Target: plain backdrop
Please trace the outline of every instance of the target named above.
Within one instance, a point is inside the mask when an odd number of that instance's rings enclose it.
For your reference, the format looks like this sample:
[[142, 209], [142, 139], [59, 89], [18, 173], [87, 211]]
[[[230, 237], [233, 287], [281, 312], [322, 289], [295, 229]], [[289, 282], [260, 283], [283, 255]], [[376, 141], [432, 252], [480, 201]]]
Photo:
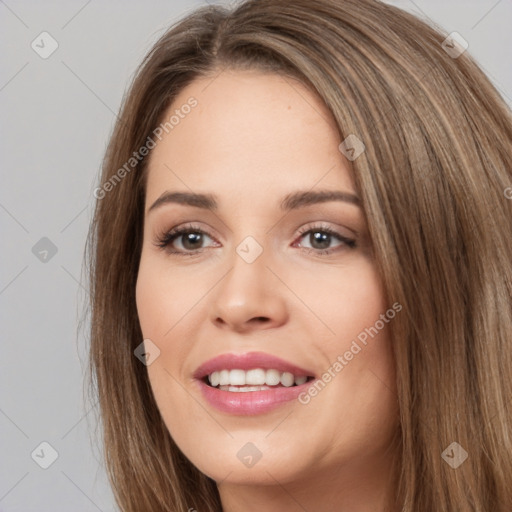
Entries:
[[[84, 399], [84, 377], [87, 361], [87, 338], [77, 335], [77, 323], [88, 292], [82, 269], [83, 250], [95, 200], [92, 193], [98, 182], [100, 164], [123, 94], [138, 63], [166, 28], [205, 1], [194, 0], [112, 1], [30, 1], [0, 0], [0, 43], [2, 50], [0, 73], [1, 150], [0, 224], [3, 250], [0, 277], [1, 335], [0, 456], [0, 510], [6, 512], [78, 512], [117, 510], [108, 485], [94, 431], [97, 409], [94, 403]], [[389, 2], [432, 21], [449, 33], [457, 30], [469, 44], [468, 49], [512, 107], [512, 30], [512, 0], [398, 0]], [[50, 56], [44, 55], [58, 45]]]

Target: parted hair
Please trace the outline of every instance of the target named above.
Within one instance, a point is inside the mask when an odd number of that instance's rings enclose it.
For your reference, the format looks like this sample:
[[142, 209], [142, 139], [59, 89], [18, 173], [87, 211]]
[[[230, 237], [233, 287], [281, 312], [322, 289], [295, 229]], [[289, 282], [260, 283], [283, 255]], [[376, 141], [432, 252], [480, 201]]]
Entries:
[[[509, 512], [512, 501], [512, 137], [512, 111], [467, 51], [457, 56], [447, 50], [443, 30], [378, 0], [245, 0], [231, 7], [203, 6], [183, 17], [161, 36], [139, 66], [127, 90], [103, 161], [100, 186], [108, 182], [153, 133], [177, 94], [198, 77], [214, 77], [225, 70], [258, 70], [298, 79], [323, 100], [335, 119], [341, 141], [353, 134], [364, 143], [365, 151], [350, 164], [362, 203], [374, 249], [374, 258], [390, 303], [399, 302], [404, 309], [390, 324], [400, 409], [400, 466], [392, 512]], [[168, 433], [152, 394], [146, 368], [133, 354], [143, 338], [137, 315], [135, 288], [142, 244], [147, 156], [108, 193], [97, 199], [85, 250], [90, 280], [90, 386], [99, 401], [106, 467], [118, 505], [123, 512], [152, 512], [223, 511], [215, 481], [200, 472], [183, 454]], [[456, 470], [441, 454], [455, 441], [469, 454]]]

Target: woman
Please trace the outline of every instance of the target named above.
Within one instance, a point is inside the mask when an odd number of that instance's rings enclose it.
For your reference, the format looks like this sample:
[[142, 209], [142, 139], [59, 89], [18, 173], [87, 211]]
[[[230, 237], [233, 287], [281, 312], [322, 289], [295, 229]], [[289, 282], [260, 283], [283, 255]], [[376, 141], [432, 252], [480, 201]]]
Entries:
[[298, 511], [508, 511], [512, 500], [511, 416], [512, 250], [512, 122], [505, 103], [462, 46], [405, 12], [372, 0], [248, 0], [231, 10], [209, 6], [190, 14], [164, 34], [144, 60], [127, 95], [106, 155], [89, 242], [92, 298], [91, 368], [100, 398], [107, 466], [118, 504], [123, 511]]

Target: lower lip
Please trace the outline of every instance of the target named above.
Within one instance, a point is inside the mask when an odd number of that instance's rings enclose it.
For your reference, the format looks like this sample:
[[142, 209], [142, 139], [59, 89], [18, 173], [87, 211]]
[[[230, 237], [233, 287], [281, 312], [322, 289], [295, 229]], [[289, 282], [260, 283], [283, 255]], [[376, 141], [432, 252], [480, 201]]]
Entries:
[[296, 399], [302, 392], [306, 391], [313, 382], [312, 380], [301, 385], [289, 387], [280, 387], [273, 389], [258, 391], [236, 392], [225, 391], [209, 386], [201, 380], [198, 380], [201, 392], [203, 396], [209, 404], [224, 413], [243, 415], [255, 415], [264, 413], [273, 410], [286, 403]]

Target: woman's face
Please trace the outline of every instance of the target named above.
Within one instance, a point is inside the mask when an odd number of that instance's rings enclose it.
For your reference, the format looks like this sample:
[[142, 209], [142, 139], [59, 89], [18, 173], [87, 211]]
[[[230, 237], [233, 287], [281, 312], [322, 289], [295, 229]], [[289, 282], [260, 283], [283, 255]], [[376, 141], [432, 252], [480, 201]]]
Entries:
[[[370, 475], [388, 467], [384, 454], [398, 425], [394, 370], [388, 328], [399, 308], [386, 304], [374, 262], [362, 208], [358, 203], [349, 163], [338, 147], [341, 142], [333, 119], [319, 98], [296, 81], [254, 71], [225, 71], [216, 78], [195, 80], [175, 100], [164, 119], [176, 116], [151, 153], [148, 171], [143, 245], [136, 291], [138, 313], [150, 363], [147, 368], [155, 398], [172, 438], [195, 466], [221, 484], [271, 484], [313, 480], [314, 474], [331, 474]], [[178, 227], [187, 233], [169, 237], [164, 248], [161, 238]], [[316, 200], [320, 192], [339, 195], [323, 201]], [[208, 200], [189, 200], [193, 194], [206, 195]], [[205, 382], [211, 373], [215, 389]]]

